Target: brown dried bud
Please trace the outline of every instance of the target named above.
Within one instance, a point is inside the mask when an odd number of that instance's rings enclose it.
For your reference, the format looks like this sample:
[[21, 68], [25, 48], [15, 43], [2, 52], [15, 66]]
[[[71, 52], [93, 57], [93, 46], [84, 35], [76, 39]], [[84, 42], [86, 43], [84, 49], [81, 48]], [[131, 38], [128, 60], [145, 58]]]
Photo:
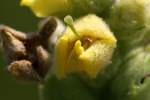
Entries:
[[57, 41], [63, 34], [66, 28], [66, 27], [62, 21], [56, 18], [57, 24], [56, 30], [54, 31], [49, 40], [49, 44], [52, 50], [54, 49]]
[[57, 25], [57, 21], [55, 17], [49, 17], [43, 20], [39, 23], [40, 31], [39, 29], [39, 34], [41, 38], [41, 43], [45, 49], [48, 49], [49, 47], [48, 43], [49, 41], [50, 36], [51, 36], [56, 29]]
[[[34, 32], [31, 34], [26, 34], [22, 32], [18, 31], [15, 30], [7, 26], [1, 25], [0, 26], [0, 35], [3, 45], [4, 49], [7, 59], [9, 65], [8, 70], [16, 79], [22, 80], [35, 81], [39, 81], [41, 82], [45, 77], [48, 72], [50, 67], [52, 64], [52, 58], [49, 52], [49, 46], [52, 47], [51, 50], [53, 53], [54, 46], [51, 46], [53, 43], [49, 43], [53, 41], [54, 42], [54, 36], [55, 38], [55, 43], [58, 37], [59, 39], [60, 34], [57, 33], [63, 33], [62, 32], [65, 28], [63, 24], [56, 18], [52, 17], [48, 17], [50, 18], [46, 18], [42, 23], [39, 32]], [[58, 24], [61, 24], [61, 27], [59, 27], [60, 25]]]
[[44, 48], [46, 49], [48, 48], [52, 51], [54, 49], [54, 45], [55, 45], [57, 40], [62, 34], [66, 27], [58, 18], [54, 17], [49, 17], [43, 20], [39, 23], [40, 30], [39, 33], [44, 41], [42, 40], [41, 42]]
[[49, 70], [49, 66], [50, 67], [52, 62], [50, 61], [52, 61], [50, 57], [50, 55], [42, 46], [38, 46], [36, 49], [37, 55], [37, 60], [39, 68], [38, 66], [37, 71], [40, 75], [40, 76], [45, 77], [45, 76]]
[[11, 63], [8, 67], [8, 70], [11, 74], [12, 75], [17, 79], [24, 81], [42, 81], [42, 78], [37, 74], [38, 73], [34, 71], [33, 67], [31, 62], [27, 60], [21, 60], [19, 61], [15, 61]]
[[14, 37], [20, 40], [24, 40], [27, 39], [27, 35], [24, 33], [11, 28], [11, 27], [6, 26], [4, 25], [0, 25], [0, 33], [3, 32], [7, 32], [11, 33]]
[[26, 49], [22, 41], [21, 41], [17, 38], [16, 38], [17, 36], [20, 37], [21, 40], [21, 35], [19, 36], [20, 35], [16, 35], [16, 37], [12, 34], [19, 34], [14, 32], [17, 32], [12, 30], [14, 29], [10, 29], [9, 31], [9, 28], [4, 26], [0, 26], [0, 34], [2, 41], [4, 49], [5, 52], [9, 63], [12, 61], [18, 60], [22, 58], [22, 57], [26, 55]]
[[55, 30], [57, 26], [57, 23], [56, 18], [52, 17], [49, 17], [47, 18], [42, 21], [41, 22], [39, 26], [40, 28], [39, 34], [44, 37], [46, 38], [50, 36]]

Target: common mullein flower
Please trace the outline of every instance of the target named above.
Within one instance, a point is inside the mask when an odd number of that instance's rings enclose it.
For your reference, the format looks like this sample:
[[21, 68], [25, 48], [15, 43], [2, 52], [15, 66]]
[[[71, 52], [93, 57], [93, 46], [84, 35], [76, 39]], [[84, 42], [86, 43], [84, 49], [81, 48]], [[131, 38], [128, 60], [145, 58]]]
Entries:
[[106, 11], [111, 7], [113, 0], [43, 0], [45, 1], [41, 0], [22, 0], [21, 3], [21, 5], [27, 6], [38, 16], [43, 17], [55, 15], [58, 16], [64, 16], [69, 14], [75, 17], [75, 16], [78, 17], [81, 15], [84, 15], [88, 13], [93, 13], [102, 14], [103, 11]]
[[[119, 65], [118, 54], [114, 53], [117, 44], [116, 45], [117, 40], [107, 25], [103, 20], [103, 19], [93, 14], [89, 14], [89, 15], [83, 17], [79, 19], [74, 22], [73, 21], [70, 17], [70, 16], [65, 17], [64, 20], [67, 24], [68, 26], [61, 37], [58, 40], [56, 44], [55, 51], [55, 58], [54, 63], [53, 70], [51, 70], [47, 78], [46, 79], [45, 84], [40, 88], [43, 99], [46, 100], [52, 99], [55, 100], [96, 100], [101, 99], [101, 93], [103, 93], [103, 89], [107, 83], [117, 70], [116, 68]], [[118, 62], [115, 65], [114, 62]], [[102, 99], [105, 100], [107, 99]]]
[[63, 35], [58, 41], [56, 45], [55, 52], [55, 68], [54, 68], [59, 79], [64, 78], [69, 74], [72, 73], [84, 73], [90, 77], [91, 78], [96, 78], [97, 74], [102, 71], [105, 67], [111, 63], [111, 59], [115, 48], [116, 48], [116, 43], [117, 41], [115, 37], [108, 27], [102, 19], [93, 14], [90, 14], [86, 16], [82, 18], [81, 18], [74, 22], [73, 27], [74, 25], [75, 29], [79, 36], [76, 35], [70, 27], [67, 28]]

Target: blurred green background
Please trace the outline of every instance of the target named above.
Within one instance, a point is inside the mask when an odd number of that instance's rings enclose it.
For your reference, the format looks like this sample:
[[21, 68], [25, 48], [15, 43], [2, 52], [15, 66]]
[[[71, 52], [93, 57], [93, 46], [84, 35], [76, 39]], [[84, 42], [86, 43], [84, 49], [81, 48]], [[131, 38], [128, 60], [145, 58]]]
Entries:
[[[37, 26], [38, 19], [34, 16], [30, 10], [26, 8], [20, 6], [20, 0], [0, 0], [0, 24], [3, 24], [8, 25], [16, 29], [27, 32], [34, 31], [36, 30]], [[0, 100], [38, 100], [38, 92], [36, 84], [25, 84], [18, 82], [9, 75], [9, 73], [7, 73], [5, 69], [6, 69], [6, 65], [3, 54], [1, 52], [0, 55]]]

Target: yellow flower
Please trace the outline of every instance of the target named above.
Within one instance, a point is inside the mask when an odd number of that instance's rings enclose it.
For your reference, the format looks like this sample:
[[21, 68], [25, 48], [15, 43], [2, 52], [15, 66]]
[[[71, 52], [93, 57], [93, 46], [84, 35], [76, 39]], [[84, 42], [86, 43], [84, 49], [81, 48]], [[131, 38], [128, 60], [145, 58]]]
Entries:
[[76, 30], [79, 34], [81, 38], [80, 38], [74, 34], [72, 30], [68, 27], [64, 33], [64, 34], [58, 41], [56, 45], [55, 53], [56, 57], [55, 62], [55, 66], [56, 75], [61, 79], [67, 77], [65, 76], [71, 73], [84, 73], [90, 77], [91, 78], [96, 78], [97, 74], [103, 70], [106, 65], [110, 64], [113, 52], [116, 46], [116, 43], [117, 41], [113, 34], [103, 20], [95, 15], [91, 14], [90, 14], [78, 20], [74, 23], [74, 26]]
[[60, 12], [67, 11], [70, 6], [71, 6], [69, 2], [67, 1], [69, 0], [22, 0], [21, 3], [21, 5], [30, 7], [31, 9], [37, 16], [42, 17], [51, 15], [56, 14]]

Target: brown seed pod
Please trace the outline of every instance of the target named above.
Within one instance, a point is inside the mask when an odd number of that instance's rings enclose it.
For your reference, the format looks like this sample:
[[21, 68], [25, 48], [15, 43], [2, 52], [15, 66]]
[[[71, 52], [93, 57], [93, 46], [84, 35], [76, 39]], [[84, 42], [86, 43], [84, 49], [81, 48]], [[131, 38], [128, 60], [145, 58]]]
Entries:
[[22, 60], [18, 61], [15, 61], [11, 63], [8, 67], [8, 70], [11, 74], [12, 75], [17, 79], [19, 80], [26, 81], [36, 81], [41, 82], [42, 80], [42, 78], [37, 74], [38, 73], [34, 71], [33, 67], [31, 62], [27, 60]]

